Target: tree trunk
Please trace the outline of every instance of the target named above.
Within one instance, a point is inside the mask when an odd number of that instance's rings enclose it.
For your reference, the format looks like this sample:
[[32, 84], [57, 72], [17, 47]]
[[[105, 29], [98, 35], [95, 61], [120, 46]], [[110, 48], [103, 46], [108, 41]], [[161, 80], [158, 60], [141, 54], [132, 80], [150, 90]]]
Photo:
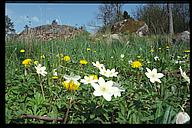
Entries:
[[168, 12], [168, 17], [169, 21], [168, 19], [169, 23], [169, 34], [172, 35], [174, 34], [173, 26], [173, 22], [172, 11], [171, 4], [169, 3], [167, 4]]

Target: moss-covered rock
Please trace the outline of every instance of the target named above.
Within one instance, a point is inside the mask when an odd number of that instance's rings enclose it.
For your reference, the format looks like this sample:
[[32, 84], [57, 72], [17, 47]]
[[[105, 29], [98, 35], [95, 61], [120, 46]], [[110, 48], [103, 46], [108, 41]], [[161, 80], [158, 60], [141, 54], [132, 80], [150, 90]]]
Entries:
[[141, 31], [143, 35], [146, 35], [148, 32], [148, 27], [144, 21], [137, 21], [130, 19], [127, 19], [120, 21], [116, 23], [113, 25], [112, 24], [111, 33], [134, 33], [139, 34]]

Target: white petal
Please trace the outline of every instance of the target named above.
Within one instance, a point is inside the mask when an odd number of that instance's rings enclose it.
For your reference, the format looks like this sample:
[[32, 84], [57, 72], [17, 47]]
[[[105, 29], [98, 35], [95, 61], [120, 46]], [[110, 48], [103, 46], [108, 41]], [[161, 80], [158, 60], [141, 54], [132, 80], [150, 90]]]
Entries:
[[97, 96], [101, 96], [101, 93], [97, 91], [95, 91], [94, 90], [93, 95]]
[[80, 79], [81, 77], [78, 75], [77, 75], [73, 77], [73, 80], [76, 81]]
[[114, 73], [115, 71], [115, 69], [113, 69], [110, 71]]
[[150, 78], [150, 81], [153, 83], [155, 83], [155, 79], [154, 78]]
[[42, 70], [46, 70], [46, 67], [41, 67]]
[[92, 87], [96, 90], [98, 90], [99, 86], [99, 85], [95, 83], [91, 83]]
[[111, 96], [113, 95], [109, 94], [104, 94], [103, 96], [107, 101], [111, 101]]
[[69, 79], [70, 79], [72, 78], [68, 75], [64, 75], [64, 78], [68, 80]]
[[87, 84], [87, 81], [85, 79], [81, 79], [80, 82], [84, 84]]
[[150, 73], [146, 72], [145, 74], [149, 79], [150, 77]]
[[151, 73], [150, 72], [152, 71], [148, 68], [146, 68], [147, 72]]
[[163, 77], [165, 75], [161, 73], [158, 73], [157, 76], [159, 78]]
[[105, 84], [105, 80], [101, 77], [100, 76], [98, 81], [99, 85], [101, 85]]
[[158, 79], [154, 80], [158, 82], [161, 83], [160, 79], [157, 78]]
[[155, 74], [157, 74], [157, 69], [155, 68], [151, 71]]
[[176, 117], [176, 124], [183, 124], [190, 120], [190, 119], [189, 115], [185, 112], [179, 112]]
[[106, 84], [111, 87], [113, 85], [113, 81], [107, 81]]
[[183, 72], [181, 67], [180, 65], [179, 69], [182, 75]]

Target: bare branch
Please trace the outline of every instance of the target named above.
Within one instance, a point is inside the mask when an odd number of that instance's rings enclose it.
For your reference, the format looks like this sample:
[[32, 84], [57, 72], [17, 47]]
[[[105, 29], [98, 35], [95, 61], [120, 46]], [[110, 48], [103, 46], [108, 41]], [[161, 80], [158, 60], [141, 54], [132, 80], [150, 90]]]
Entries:
[[50, 118], [46, 116], [37, 116], [25, 114], [21, 115], [21, 118], [34, 119], [42, 120], [50, 122], [54, 121], [57, 122], [63, 122], [63, 118]]

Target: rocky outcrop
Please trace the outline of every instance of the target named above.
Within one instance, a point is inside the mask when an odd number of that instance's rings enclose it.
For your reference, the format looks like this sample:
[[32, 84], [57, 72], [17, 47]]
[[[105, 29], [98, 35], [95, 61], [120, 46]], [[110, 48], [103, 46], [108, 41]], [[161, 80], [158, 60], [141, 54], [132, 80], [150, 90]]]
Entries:
[[136, 34], [140, 36], [141, 37], [145, 35], [147, 35], [147, 34], [149, 30], [147, 24], [146, 23], [136, 31]]
[[177, 35], [176, 40], [178, 42], [190, 42], [190, 32], [189, 31], [185, 31]]
[[35, 39], [44, 40], [48, 41], [46, 40], [60, 39], [64, 39], [71, 38], [84, 31], [82, 29], [78, 29], [70, 26], [64, 25], [59, 25], [55, 23], [54, 24], [48, 25], [44, 25], [33, 28], [27, 28], [18, 35], [18, 38], [21, 39]]
[[113, 33], [123, 33], [121, 32], [135, 33], [140, 36], [142, 36], [147, 35], [148, 31], [148, 27], [146, 23], [142, 21], [137, 21], [129, 19], [126, 19], [118, 22], [113, 25], [112, 24], [111, 33], [115, 34]]
[[179, 33], [172, 37], [171, 43], [176, 44], [182, 42], [190, 43], [190, 32], [189, 31], [185, 31], [180, 33]]

